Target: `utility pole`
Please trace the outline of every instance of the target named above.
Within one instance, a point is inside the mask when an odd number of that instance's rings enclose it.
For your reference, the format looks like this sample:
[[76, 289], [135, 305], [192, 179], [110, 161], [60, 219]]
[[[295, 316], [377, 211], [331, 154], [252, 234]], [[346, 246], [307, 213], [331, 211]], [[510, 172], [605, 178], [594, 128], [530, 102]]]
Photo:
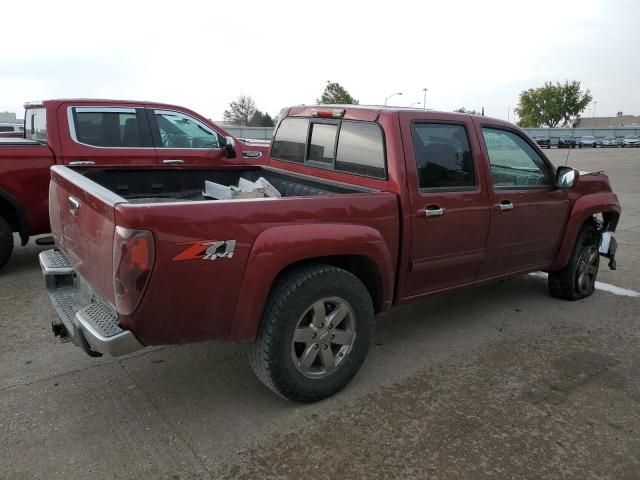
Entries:
[[596, 109], [597, 101], [594, 101], [593, 104], [593, 113], [592, 118], [596, 117], [595, 116], [595, 113]]
[[426, 93], [427, 95], [428, 88], [423, 88], [423, 110], [426, 110]]
[[508, 112], [508, 116], [507, 121], [510, 122], [510, 104], [508, 107], [507, 114]]

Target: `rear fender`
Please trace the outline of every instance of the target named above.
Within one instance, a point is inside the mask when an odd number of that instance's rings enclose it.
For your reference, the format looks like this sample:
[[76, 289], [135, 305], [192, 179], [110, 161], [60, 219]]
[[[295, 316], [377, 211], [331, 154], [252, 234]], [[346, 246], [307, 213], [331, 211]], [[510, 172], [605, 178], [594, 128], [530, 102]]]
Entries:
[[573, 251], [578, 234], [583, 224], [591, 217], [599, 213], [609, 213], [614, 214], [615, 220], [611, 222], [610, 230], [615, 230], [617, 219], [621, 210], [616, 194], [609, 192], [602, 193], [589, 194], [579, 198], [574, 205], [569, 217], [564, 237], [554, 263], [549, 270], [552, 271], [561, 269], [567, 264]]
[[345, 224], [307, 224], [295, 226], [284, 226], [274, 227], [264, 231], [256, 238], [248, 259], [239, 295], [229, 339], [235, 341], [250, 341], [256, 337], [265, 304], [275, 279], [287, 267], [298, 262], [317, 259], [321, 263], [322, 257], [350, 255], [367, 257], [377, 267], [381, 292], [380, 306], [383, 311], [391, 305], [393, 291], [394, 271], [392, 256], [384, 239], [378, 231], [368, 226]]

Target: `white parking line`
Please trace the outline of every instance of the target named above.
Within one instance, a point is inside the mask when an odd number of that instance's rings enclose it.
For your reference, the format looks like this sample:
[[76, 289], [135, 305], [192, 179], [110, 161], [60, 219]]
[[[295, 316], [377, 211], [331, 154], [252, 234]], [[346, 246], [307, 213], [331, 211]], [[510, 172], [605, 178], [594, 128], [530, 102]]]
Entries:
[[[596, 281], [595, 286], [597, 290], [605, 291], [611, 293], [615, 295], [631, 297], [640, 297], [640, 292], [620, 287], [610, 284], [602, 282]], [[541, 272], [533, 272], [528, 275], [530, 276], [542, 279], [547, 279], [547, 273]]]

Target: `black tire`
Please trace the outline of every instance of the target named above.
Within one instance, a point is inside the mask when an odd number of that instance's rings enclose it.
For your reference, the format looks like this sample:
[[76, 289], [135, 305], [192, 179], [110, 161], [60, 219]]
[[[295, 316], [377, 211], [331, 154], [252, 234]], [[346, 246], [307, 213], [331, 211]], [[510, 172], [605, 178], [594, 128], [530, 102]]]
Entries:
[[578, 300], [588, 297], [593, 293], [599, 265], [599, 254], [598, 249], [600, 242], [600, 234], [593, 222], [589, 221], [583, 225], [580, 231], [571, 257], [567, 265], [561, 270], [548, 273], [548, 284], [550, 295], [554, 297], [569, 300]]
[[2, 269], [9, 259], [12, 253], [14, 246], [13, 232], [11, 227], [4, 218], [0, 217], [0, 269]]
[[[294, 269], [278, 279], [268, 299], [258, 335], [250, 350], [250, 360], [253, 371], [265, 385], [283, 398], [300, 402], [314, 402], [330, 396], [338, 392], [355, 376], [365, 359], [373, 336], [375, 317], [372, 301], [368, 291], [359, 279], [349, 272], [329, 265], [313, 264]], [[355, 335], [348, 351], [332, 371], [321, 378], [310, 378], [302, 373], [299, 364], [294, 363], [294, 334], [306, 312], [318, 301], [330, 297], [338, 297], [347, 302], [353, 314]]]

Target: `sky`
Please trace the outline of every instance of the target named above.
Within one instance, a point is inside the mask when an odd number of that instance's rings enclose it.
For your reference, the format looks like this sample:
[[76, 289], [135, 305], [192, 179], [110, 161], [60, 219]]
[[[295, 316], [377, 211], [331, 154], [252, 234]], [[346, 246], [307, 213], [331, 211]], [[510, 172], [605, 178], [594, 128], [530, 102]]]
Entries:
[[[165, 102], [189, 107], [214, 120], [220, 120], [227, 105], [241, 94], [253, 96], [259, 109], [275, 115], [285, 106], [314, 103], [329, 80], [341, 83], [361, 104], [382, 104], [390, 94], [389, 105], [422, 106], [423, 89], [427, 87], [426, 108], [449, 111], [462, 107], [478, 110], [484, 107], [487, 115], [513, 120], [519, 92], [552, 81], [577, 80], [594, 95], [595, 115], [640, 114], [640, 2], [633, 0], [554, 0], [520, 1], [516, 0], [362, 1], [188, 1], [120, 1], [3, 1], [0, 37], [12, 46], [0, 49], [0, 111], [22, 113], [24, 101], [69, 97], [131, 99]], [[593, 103], [583, 116], [594, 114]]]

